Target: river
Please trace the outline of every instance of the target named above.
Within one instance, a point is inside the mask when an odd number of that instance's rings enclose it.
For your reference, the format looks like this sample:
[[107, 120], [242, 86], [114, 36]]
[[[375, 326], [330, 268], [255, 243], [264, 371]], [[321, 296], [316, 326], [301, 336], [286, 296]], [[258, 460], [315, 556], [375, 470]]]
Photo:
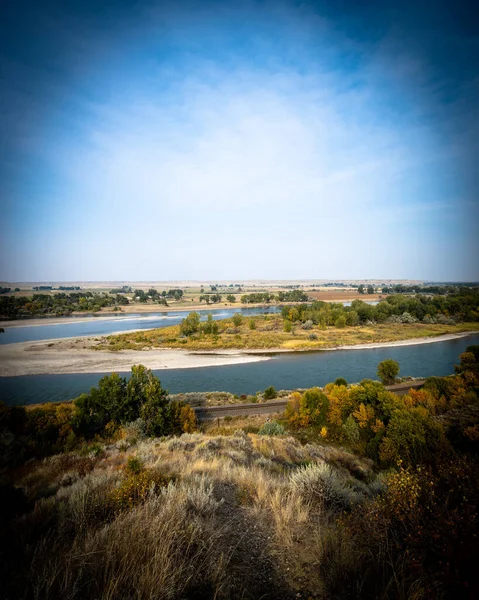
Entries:
[[[80, 337], [100, 335], [108, 335], [138, 329], [145, 329], [162, 328], [178, 324], [185, 318], [189, 311], [179, 311], [163, 312], [143, 314], [131, 314], [123, 316], [107, 317], [92, 317], [89, 321], [82, 318], [71, 317], [69, 322], [48, 324], [48, 318], [45, 318], [45, 324], [37, 325], [17, 325], [5, 328], [5, 332], [0, 335], [0, 344], [7, 344], [20, 342], [35, 341], [73, 337]], [[208, 314], [212, 314], [214, 320], [218, 320], [230, 317], [236, 313], [241, 313], [246, 317], [261, 314], [270, 314], [280, 312], [282, 307], [272, 306], [270, 307], [254, 307], [222, 308], [195, 311], [200, 314], [202, 320], [206, 320]]]
[[[321, 386], [341, 376], [349, 382], [356, 382], [366, 378], [376, 378], [377, 363], [387, 358], [397, 359], [401, 368], [400, 374], [419, 377], [448, 375], [454, 372], [454, 365], [459, 362], [458, 358], [468, 345], [479, 344], [479, 333], [462, 338], [440, 342], [405, 346], [351, 350], [282, 354], [275, 355], [271, 359], [255, 363], [186, 369], [171, 369], [154, 371], [166, 388], [172, 393], [195, 391], [227, 391], [238, 394], [252, 394], [273, 384], [278, 390]], [[8, 404], [25, 404], [72, 399], [97, 384], [102, 374], [67, 374], [63, 375], [40, 375], [0, 378], [0, 400]], [[141, 363], [141, 352], [138, 352], [138, 363]]]
[[[54, 323], [48, 323], [48, 318], [44, 319], [45, 323], [37, 325], [27, 325], [28, 321], [23, 321], [27, 324], [6, 327], [4, 333], [0, 335], [0, 344], [56, 339], [74, 337], [80, 337], [100, 335], [109, 335], [137, 329], [145, 329], [162, 328], [179, 324], [190, 311], [184, 309], [177, 311], [122, 315], [105, 317], [100, 315], [89, 319], [82, 317], [70, 317], [68, 322]], [[239, 306], [234, 308], [212, 308], [197, 311], [203, 322], [210, 313], [214, 320], [229, 318], [236, 313], [240, 313], [246, 317], [262, 314], [273, 314], [281, 312], [281, 306], [258, 307], [243, 307]], [[352, 302], [341, 302], [346, 306], [350, 306]], [[374, 301], [366, 303], [373, 305], [378, 303]]]

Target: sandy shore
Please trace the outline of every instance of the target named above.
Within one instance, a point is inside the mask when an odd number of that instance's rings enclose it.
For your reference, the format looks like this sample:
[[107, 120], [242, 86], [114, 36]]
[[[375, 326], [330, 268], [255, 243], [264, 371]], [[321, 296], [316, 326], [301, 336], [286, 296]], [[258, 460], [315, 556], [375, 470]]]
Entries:
[[[301, 352], [301, 350], [278, 349], [258, 350], [241, 350], [189, 351], [173, 349], [155, 349], [140, 351], [125, 350], [116, 352], [90, 350], [88, 346], [89, 338], [70, 338], [61, 340], [50, 340], [35, 342], [25, 342], [0, 346], [0, 377], [5, 377], [25, 375], [86, 373], [128, 372], [133, 364], [142, 364], [152, 369], [192, 368], [238, 364], [268, 360], [269, 355], [282, 353]], [[460, 338], [478, 333], [473, 331], [455, 334], [446, 334], [434, 337], [409, 339], [400, 341], [343, 346], [318, 351], [341, 350], [357, 350], [434, 343]], [[302, 350], [308, 352], [315, 350]]]
[[0, 377], [6, 377], [24, 375], [53, 374], [124, 372], [130, 371], [132, 364], [142, 364], [151, 369], [195, 368], [199, 367], [229, 365], [267, 360], [267, 357], [247, 355], [240, 352], [209, 355], [200, 355], [180, 350], [160, 349], [141, 351], [122, 351], [118, 352], [96, 351], [82, 348], [78, 349], [73, 348], [67, 349], [50, 342], [52, 346], [42, 342], [25, 342], [0, 346]]

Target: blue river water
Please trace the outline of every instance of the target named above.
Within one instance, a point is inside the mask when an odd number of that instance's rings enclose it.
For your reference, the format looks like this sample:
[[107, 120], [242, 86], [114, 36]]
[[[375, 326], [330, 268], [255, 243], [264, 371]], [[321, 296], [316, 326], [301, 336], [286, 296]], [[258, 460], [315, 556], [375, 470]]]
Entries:
[[[278, 390], [321, 386], [341, 376], [349, 382], [357, 382], [365, 378], [376, 378], [376, 369], [379, 362], [389, 357], [399, 362], [401, 369], [400, 375], [422, 377], [435, 375], [442, 376], [453, 373], [460, 354], [471, 344], [479, 344], [479, 333], [470, 336], [441, 342], [404, 346], [369, 349], [287, 354], [278, 354], [268, 360], [254, 363], [185, 369], [170, 369], [153, 371], [161, 380], [162, 385], [172, 393], [195, 391], [227, 391], [238, 394], [254, 393], [273, 384]], [[62, 375], [41, 375], [0, 378], [0, 400], [10, 405], [67, 400], [75, 397], [97, 384], [102, 374], [66, 374]], [[141, 352], [137, 361], [141, 363]]]
[[[189, 311], [166, 312], [150, 313], [145, 315], [133, 314], [108, 318], [100, 317], [94, 317], [88, 321], [79, 318], [71, 317], [69, 322], [65, 323], [49, 324], [46, 317], [45, 324], [33, 326], [27, 324], [23, 326], [6, 327], [4, 333], [0, 335], [0, 344], [4, 344], [82, 336], [106, 335], [134, 329], [143, 329], [160, 328], [178, 324], [183, 320]], [[206, 320], [208, 314], [212, 314], [214, 320], [218, 320], [230, 317], [237, 312], [247, 316], [262, 314], [270, 314], [280, 312], [281, 307], [272, 306], [264, 308], [259, 307], [253, 308], [221, 308], [197, 311], [203, 320]]]

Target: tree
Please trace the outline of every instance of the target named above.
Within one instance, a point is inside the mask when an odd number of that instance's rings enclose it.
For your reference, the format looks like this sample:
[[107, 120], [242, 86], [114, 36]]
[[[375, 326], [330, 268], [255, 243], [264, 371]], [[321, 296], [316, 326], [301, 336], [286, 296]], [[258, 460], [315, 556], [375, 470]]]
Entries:
[[368, 286], [367, 291], [368, 294], [374, 294], [375, 291], [373, 286]]
[[202, 327], [203, 332], [206, 334], [210, 334], [217, 335], [219, 327], [218, 328], [218, 323], [213, 320], [213, 317], [210, 313], [207, 318], [207, 320]]
[[265, 400], [268, 400], [276, 398], [277, 394], [276, 389], [272, 386], [270, 386], [264, 390], [263, 396]]
[[394, 384], [395, 380], [399, 373], [400, 369], [398, 362], [394, 360], [390, 359], [386, 359], [380, 363], [377, 368], [377, 374], [384, 386], [385, 385], [390, 385]]
[[180, 331], [182, 335], [187, 336], [193, 335], [194, 333], [198, 332], [200, 325], [200, 315], [196, 312], [191, 312], [180, 324]]
[[232, 318], [234, 326], [237, 328], [240, 327], [243, 321], [243, 316], [239, 313], [235, 313]]
[[167, 433], [169, 428], [168, 418], [168, 404], [167, 391], [162, 388], [159, 379], [152, 375], [151, 371], [145, 369], [146, 375], [146, 384], [141, 391], [137, 389], [137, 393], [142, 394], [138, 398], [140, 402], [140, 415], [145, 423], [145, 430], [147, 435], [156, 437]]
[[231, 303], [235, 303], [236, 301], [236, 299], [234, 295], [232, 294], [228, 294], [226, 297], [227, 301]]
[[344, 328], [346, 325], [346, 317], [343, 315], [342, 315], [338, 317], [335, 322], [335, 326], [339, 328]]
[[363, 284], [360, 284], [357, 289], [357, 290], [359, 294], [363, 294], [365, 293], [365, 289]]

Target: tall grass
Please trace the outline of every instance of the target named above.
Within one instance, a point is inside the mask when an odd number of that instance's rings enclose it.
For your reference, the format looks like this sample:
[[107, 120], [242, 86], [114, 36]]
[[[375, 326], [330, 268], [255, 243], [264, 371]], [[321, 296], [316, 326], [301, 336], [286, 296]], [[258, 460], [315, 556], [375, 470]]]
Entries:
[[[227, 436], [185, 434], [178, 438], [131, 440], [126, 448], [115, 444], [102, 447], [97, 456], [87, 457], [71, 454], [34, 463], [18, 478], [17, 485], [24, 487], [29, 505], [11, 520], [3, 538], [9, 540], [12, 555], [2, 565], [8, 598], [68, 599], [92, 599], [255, 598], [293, 598], [299, 593], [319, 597], [337, 586], [343, 567], [355, 573], [360, 562], [357, 550], [334, 524], [335, 514], [377, 493], [370, 464], [341, 450], [300, 443], [292, 437], [246, 434], [241, 430]], [[132, 490], [131, 501], [114, 501], [126, 490]], [[349, 588], [358, 588], [359, 574]]]

